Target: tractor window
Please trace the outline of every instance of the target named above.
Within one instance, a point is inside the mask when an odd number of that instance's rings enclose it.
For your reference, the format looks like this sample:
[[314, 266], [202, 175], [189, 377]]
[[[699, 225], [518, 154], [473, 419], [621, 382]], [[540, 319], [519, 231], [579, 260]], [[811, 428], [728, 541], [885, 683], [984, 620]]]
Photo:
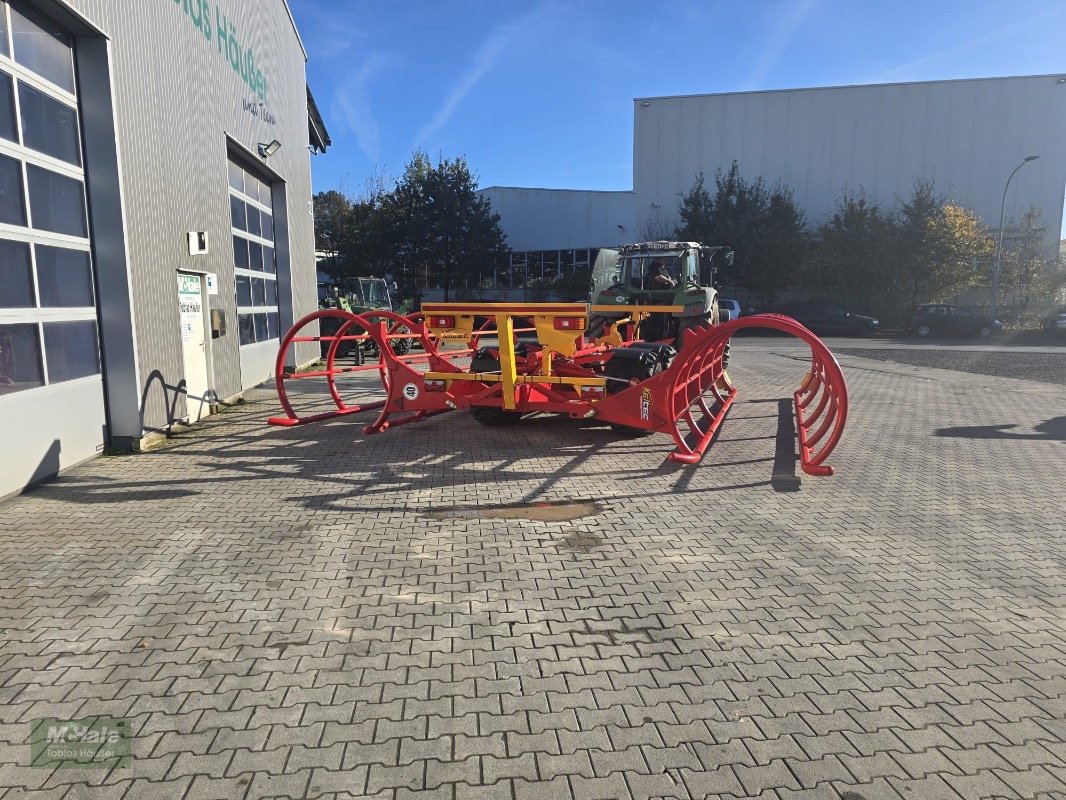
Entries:
[[362, 291], [364, 303], [368, 306], [378, 308], [388, 306], [388, 296], [386, 286], [383, 280], [363, 280], [359, 282]]
[[632, 289], [643, 290], [661, 290], [671, 288], [668, 282], [655, 280], [655, 275], [665, 273], [673, 281], [675, 286], [681, 284], [681, 258], [677, 255], [657, 255], [653, 256], [643, 255], [629, 257], [625, 259], [623, 270], [623, 282]]
[[699, 286], [699, 265], [697, 252], [690, 251], [684, 255], [684, 273], [686, 281]]

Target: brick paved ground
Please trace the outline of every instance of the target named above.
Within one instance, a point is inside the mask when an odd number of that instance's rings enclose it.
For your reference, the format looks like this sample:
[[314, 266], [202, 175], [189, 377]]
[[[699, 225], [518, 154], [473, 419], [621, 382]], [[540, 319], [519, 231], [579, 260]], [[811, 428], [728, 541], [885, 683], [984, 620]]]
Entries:
[[[845, 357], [855, 410], [831, 479], [795, 478], [794, 464], [778, 450], [779, 404], [803, 371], [802, 349], [774, 339], [738, 342], [732, 372], [743, 394], [710, 455], [699, 468], [664, 466], [666, 438], [619, 440], [603, 428], [557, 419], [535, 419], [509, 431], [483, 429], [460, 413], [368, 438], [349, 420], [289, 431], [262, 425], [274, 404], [266, 391], [151, 455], [99, 459], [0, 509], [0, 798], [420, 797], [431, 798], [897, 798], [1066, 797], [1065, 388]], [[126, 716], [135, 734], [133, 765], [109, 772], [29, 768], [30, 720], [91, 715]], [[479, 506], [542, 500], [600, 500], [590, 515], [554, 524], [477, 514]]]

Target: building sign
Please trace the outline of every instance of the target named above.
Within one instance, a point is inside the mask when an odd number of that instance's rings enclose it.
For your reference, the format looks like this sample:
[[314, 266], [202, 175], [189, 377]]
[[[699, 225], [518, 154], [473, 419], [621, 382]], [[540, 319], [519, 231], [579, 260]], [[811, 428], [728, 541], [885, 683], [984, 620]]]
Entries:
[[256, 55], [252, 47], [242, 48], [239, 32], [217, 4], [213, 7], [210, 0], [168, 0], [175, 5], [181, 5], [187, 18], [204, 36], [207, 42], [215, 40], [217, 52], [242, 79], [256, 95], [261, 103], [266, 103], [268, 96], [268, 83], [261, 70], [256, 67]]
[[199, 276], [179, 273], [178, 278], [179, 308], [180, 316], [181, 338], [183, 343], [189, 342], [193, 336], [194, 326], [198, 324], [202, 325], [202, 318], [203, 310]]

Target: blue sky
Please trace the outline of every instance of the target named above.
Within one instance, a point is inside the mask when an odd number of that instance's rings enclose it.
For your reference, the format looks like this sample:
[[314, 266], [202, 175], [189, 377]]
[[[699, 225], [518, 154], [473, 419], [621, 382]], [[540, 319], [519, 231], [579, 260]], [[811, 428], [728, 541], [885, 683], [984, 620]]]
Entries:
[[465, 156], [483, 186], [496, 185], [628, 190], [632, 184], [632, 102], [633, 97], [849, 84], [1065, 72], [1066, 3], [1060, 0], [881, 2], [846, 0], [791, 0], [787, 2], [733, 2], [582, 0], [515, 3], [462, 0], [289, 0], [309, 53], [308, 78], [333, 140], [333, 148], [313, 160], [316, 191], [335, 187], [358, 197], [374, 175], [396, 178], [416, 147], [445, 157]]

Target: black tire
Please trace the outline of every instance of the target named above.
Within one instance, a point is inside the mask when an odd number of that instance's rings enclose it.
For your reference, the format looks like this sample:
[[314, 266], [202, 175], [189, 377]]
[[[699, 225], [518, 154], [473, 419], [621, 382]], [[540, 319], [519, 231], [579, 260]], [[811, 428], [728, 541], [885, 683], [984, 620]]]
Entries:
[[[490, 427], [508, 427], [517, 424], [525, 414], [521, 412], [508, 410], [496, 407], [470, 406], [470, 412], [477, 423]], [[499, 361], [488, 352], [488, 347], [476, 352], [471, 362], [471, 372], [491, 372], [498, 373], [500, 368]]]
[[982, 325], [978, 331], [978, 336], [984, 338], [988, 337], [991, 333], [991, 328], [986, 325]]
[[490, 427], [510, 427], [520, 422], [524, 415], [522, 412], [514, 411], [491, 407], [471, 406], [470, 411], [473, 418], [480, 424]]
[[[413, 338], [404, 338], [400, 339], [394, 339], [390, 340], [390, 345], [396, 355], [401, 356], [406, 355], [413, 348], [414, 344]], [[409, 333], [411, 330], [404, 325], [396, 330], [397, 333]]]
[[916, 331], [917, 336], [921, 338], [927, 338], [931, 333], [930, 326], [923, 324], [917, 326]]

